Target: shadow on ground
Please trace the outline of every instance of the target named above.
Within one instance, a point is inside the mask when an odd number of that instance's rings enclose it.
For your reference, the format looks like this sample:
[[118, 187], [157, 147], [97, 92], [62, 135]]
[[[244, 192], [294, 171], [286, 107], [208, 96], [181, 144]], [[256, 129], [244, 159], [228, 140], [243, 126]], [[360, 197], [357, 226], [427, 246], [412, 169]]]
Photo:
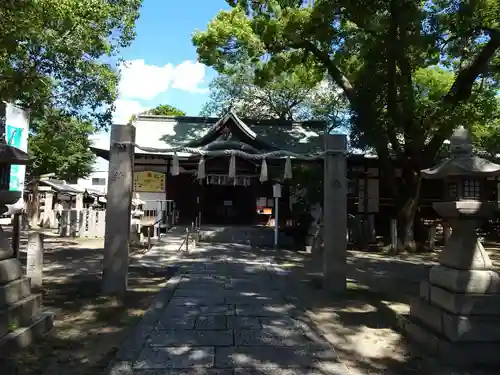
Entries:
[[[161, 311], [135, 348], [114, 363], [112, 369], [128, 374], [146, 374], [138, 371], [176, 369], [184, 374], [261, 374], [281, 373], [292, 374], [428, 374], [447, 373], [445, 368], [435, 361], [422, 358], [421, 354], [405, 342], [398, 331], [398, 316], [392, 307], [396, 304], [406, 305], [407, 295], [391, 295], [369, 289], [354, 279], [350, 281], [347, 294], [340, 296], [328, 296], [318, 288], [318, 281], [306, 256], [292, 252], [253, 249], [249, 246], [223, 244], [203, 246], [206, 250], [188, 255], [178, 263], [182, 277], [167, 306]], [[361, 262], [355, 266], [361, 268], [367, 265]]]
[[[101, 296], [102, 240], [74, 240], [48, 237], [45, 242], [43, 287], [39, 292], [43, 297], [43, 309], [55, 312], [54, 329], [46, 336], [36, 341], [34, 345], [14, 355], [0, 360], [0, 374], [5, 375], [35, 375], [58, 374], [92, 375], [101, 373], [115, 354], [118, 347], [139, 321], [165, 283], [174, 273], [174, 269], [165, 269], [161, 272], [148, 270], [144, 268], [130, 267], [129, 276], [129, 290], [123, 298]], [[24, 267], [26, 260], [26, 253], [21, 251], [20, 260]], [[132, 263], [139, 252], [133, 252], [131, 255]]]
[[[143, 268], [130, 267], [130, 292], [122, 299], [99, 296], [101, 249], [55, 246], [45, 254], [46, 271], [43, 291], [45, 307], [56, 311], [58, 318], [54, 332], [32, 347], [0, 364], [3, 375], [99, 374], [115, 356], [119, 346], [176, 268], [183, 276], [165, 308], [161, 309], [128, 353], [129, 364], [134, 367], [136, 375], [145, 375], [147, 370], [180, 368], [186, 374], [269, 374], [274, 373], [319, 375], [336, 374], [442, 374], [451, 373], [434, 361], [423, 358], [421, 352], [407, 345], [398, 331], [398, 315], [393, 306], [405, 306], [432, 260], [423, 266], [417, 260], [399, 259], [394, 261], [351, 253], [348, 266], [350, 278], [348, 292], [342, 296], [329, 296], [321, 290], [320, 263], [303, 254], [285, 251], [261, 250], [242, 245], [206, 245], [206, 251], [187, 254], [172, 267], [154, 271]], [[392, 293], [384, 292], [385, 287], [392, 287]]]

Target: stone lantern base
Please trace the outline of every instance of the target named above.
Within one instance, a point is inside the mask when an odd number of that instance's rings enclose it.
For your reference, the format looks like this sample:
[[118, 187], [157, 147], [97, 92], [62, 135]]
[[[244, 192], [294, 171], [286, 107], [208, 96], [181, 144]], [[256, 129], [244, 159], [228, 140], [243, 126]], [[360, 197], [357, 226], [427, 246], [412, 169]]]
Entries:
[[459, 221], [447, 245], [440, 255], [440, 265], [431, 268], [427, 279], [420, 284], [420, 297], [411, 301], [410, 310], [410, 318], [405, 326], [406, 334], [412, 339], [423, 345], [443, 361], [450, 364], [496, 365], [500, 363], [500, 276], [491, 269], [491, 262], [482, 245], [477, 241], [477, 237], [465, 227], [472, 227], [471, 223]]

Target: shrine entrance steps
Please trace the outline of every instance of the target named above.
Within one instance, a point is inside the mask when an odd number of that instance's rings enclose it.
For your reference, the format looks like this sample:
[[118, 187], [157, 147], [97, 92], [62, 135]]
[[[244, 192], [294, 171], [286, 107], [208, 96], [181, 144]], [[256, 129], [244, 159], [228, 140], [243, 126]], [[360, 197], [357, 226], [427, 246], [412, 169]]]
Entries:
[[[274, 228], [259, 226], [213, 226], [207, 225], [205, 226], [201, 226], [199, 233], [199, 241], [207, 243], [229, 243], [250, 245], [252, 247], [267, 248], [274, 246]], [[294, 240], [282, 232], [278, 232], [278, 241], [280, 248], [292, 249], [294, 246]]]

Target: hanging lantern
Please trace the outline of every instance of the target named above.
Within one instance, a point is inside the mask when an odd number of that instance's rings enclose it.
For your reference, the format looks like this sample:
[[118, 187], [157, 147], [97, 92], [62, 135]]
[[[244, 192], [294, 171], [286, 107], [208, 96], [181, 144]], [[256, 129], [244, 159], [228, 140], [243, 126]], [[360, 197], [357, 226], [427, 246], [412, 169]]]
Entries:
[[235, 179], [236, 175], [236, 163], [235, 154], [233, 153], [230, 158], [229, 170], [228, 177], [234, 179]]
[[173, 158], [172, 160], [171, 175], [176, 176], [180, 174], [179, 162], [178, 158], [177, 153], [174, 152]]
[[198, 178], [201, 184], [202, 180], [206, 177], [205, 163], [205, 160], [203, 155], [201, 155], [201, 157], [199, 161], [197, 175], [197, 180]]
[[285, 165], [284, 176], [283, 178], [286, 179], [292, 179], [292, 171], [291, 158], [288, 156], [286, 159]]
[[268, 172], [267, 163], [265, 159], [262, 160], [262, 161], [260, 177], [259, 179], [261, 183], [267, 181], [268, 179]]

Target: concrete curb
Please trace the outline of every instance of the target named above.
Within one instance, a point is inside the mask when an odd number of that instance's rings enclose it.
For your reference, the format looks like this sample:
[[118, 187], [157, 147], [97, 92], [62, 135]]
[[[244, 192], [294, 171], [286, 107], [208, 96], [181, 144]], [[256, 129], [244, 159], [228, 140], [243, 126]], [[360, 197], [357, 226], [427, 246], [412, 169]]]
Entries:
[[177, 288], [182, 277], [179, 273], [179, 268], [174, 275], [168, 280], [166, 285], [158, 294], [153, 302], [145, 313], [143, 317], [131, 331], [119, 348], [115, 357], [105, 369], [104, 374], [109, 375], [124, 375], [133, 374], [132, 366], [142, 351], [146, 337], [150, 335], [170, 301]]

